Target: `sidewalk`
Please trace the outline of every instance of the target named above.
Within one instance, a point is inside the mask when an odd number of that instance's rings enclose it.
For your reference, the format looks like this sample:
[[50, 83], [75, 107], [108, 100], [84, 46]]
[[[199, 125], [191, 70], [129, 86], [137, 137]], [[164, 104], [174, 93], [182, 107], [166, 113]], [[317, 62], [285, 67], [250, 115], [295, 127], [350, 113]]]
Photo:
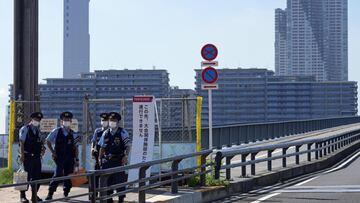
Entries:
[[[169, 193], [167, 188], [161, 188], [154, 190], [150, 190], [146, 192], [146, 196], [147, 202], [154, 202], [154, 200], [158, 200], [161, 201], [165, 199], [168, 199], [174, 196]], [[19, 191], [17, 191], [13, 188], [6, 188], [4, 189], [0, 189], [0, 202], [13, 203], [18, 203], [19, 201]], [[84, 187], [73, 187], [69, 195], [75, 195], [79, 194], [86, 193], [88, 192], [88, 188]], [[48, 186], [46, 185], [42, 185], [38, 193], [38, 196], [44, 200], [46, 198], [48, 190]], [[137, 202], [138, 198], [138, 194], [136, 193], [127, 193], [125, 201], [128, 202]], [[84, 197], [80, 197], [65, 201], [58, 201], [61, 202], [71, 202], [75, 203], [89, 202], [88, 197], [86, 196]], [[54, 199], [63, 197], [62, 191], [62, 187], [60, 184], [57, 190], [54, 194]], [[31, 197], [31, 193], [29, 189], [26, 194], [29, 201]], [[117, 200], [116, 196], [113, 200]]]

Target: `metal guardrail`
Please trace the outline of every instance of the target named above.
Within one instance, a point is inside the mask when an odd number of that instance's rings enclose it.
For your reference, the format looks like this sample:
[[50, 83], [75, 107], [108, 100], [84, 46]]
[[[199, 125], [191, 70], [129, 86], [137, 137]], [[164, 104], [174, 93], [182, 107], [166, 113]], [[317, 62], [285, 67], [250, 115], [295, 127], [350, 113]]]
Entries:
[[[308, 139], [301, 141], [294, 141], [286, 143], [275, 144], [266, 146], [259, 146], [231, 149], [226, 149], [218, 151], [215, 158], [215, 179], [219, 179], [221, 170], [226, 170], [226, 179], [231, 180], [231, 168], [241, 167], [241, 176], [245, 178], [247, 174], [246, 170], [246, 166], [251, 165], [251, 175], [255, 175], [255, 163], [267, 162], [267, 170], [272, 171], [272, 160], [282, 159], [282, 167], [287, 167], [287, 158], [290, 157], [295, 156], [295, 164], [300, 164], [300, 155], [307, 154], [307, 161], [311, 161], [311, 153], [315, 152], [315, 159], [318, 159], [346, 146], [356, 141], [360, 140], [360, 130], [356, 130], [351, 132], [347, 132], [324, 138], [312, 139]], [[256, 158], [256, 155], [262, 151], [267, 151], [267, 158]], [[231, 159], [238, 155], [241, 155], [241, 162], [237, 163], [231, 163]], [[272, 153], [277, 149], [281, 149], [283, 155], [272, 156]], [[287, 150], [291, 147], [295, 147], [295, 152], [291, 153], [287, 153]], [[306, 150], [300, 151], [301, 147], [305, 145], [307, 146]], [[246, 161], [249, 154], [250, 156], [250, 160]], [[225, 157], [225, 163], [223, 166], [222, 162]]]
[[[266, 140], [276, 138], [319, 130], [344, 125], [356, 123], [360, 123], [360, 116], [353, 116], [349, 117], [337, 117], [322, 119], [296, 120], [292, 121], [272, 122], [265, 123], [245, 124], [226, 125], [213, 127], [213, 147], [219, 149], [225, 146], [230, 147], [234, 145], [238, 145], [246, 143]], [[202, 148], [208, 148], [209, 144], [208, 128], [203, 128], [202, 133]]]
[[[164, 185], [171, 184], [171, 191], [173, 194], [178, 193], [178, 182], [196, 176], [200, 176], [200, 185], [205, 185], [205, 175], [211, 171], [211, 169], [205, 169], [212, 164], [206, 164], [206, 157], [213, 152], [212, 149], [173, 157], [136, 164], [118, 167], [102, 170], [90, 171], [86, 173], [68, 176], [38, 180], [25, 183], [0, 185], [0, 189], [24, 185], [32, 185], [34, 189], [40, 184], [48, 183], [53, 180], [58, 181], [70, 180], [71, 178], [82, 177], [86, 176], [89, 182], [88, 187], [88, 192], [51, 200], [43, 201], [44, 203], [49, 202], [53, 202], [80, 197], [88, 196], [90, 202], [94, 203], [98, 201], [103, 202], [110, 198], [132, 192], [138, 192], [138, 201], [142, 203], [145, 201], [146, 190], [159, 187]], [[107, 186], [107, 180], [110, 175], [129, 170], [132, 169], [139, 169], [139, 175], [138, 179], [133, 181]], [[170, 171], [154, 176], [146, 177], [146, 171], [152, 166], [161, 164], [171, 162], [172, 167]], [[179, 164], [183, 159], [201, 156], [201, 162], [200, 166], [191, 167], [179, 170]], [[123, 191], [117, 191], [113, 194], [107, 196], [107, 191], [126, 186], [130, 186]], [[100, 176], [100, 187], [96, 187], [96, 178]], [[32, 190], [32, 195], [36, 195], [36, 190]], [[150, 181], [154, 181], [154, 183], [145, 184]], [[97, 196], [98, 192], [101, 196]], [[181, 176], [178, 174], [184, 174]], [[136, 186], [133, 184], [139, 184]]]

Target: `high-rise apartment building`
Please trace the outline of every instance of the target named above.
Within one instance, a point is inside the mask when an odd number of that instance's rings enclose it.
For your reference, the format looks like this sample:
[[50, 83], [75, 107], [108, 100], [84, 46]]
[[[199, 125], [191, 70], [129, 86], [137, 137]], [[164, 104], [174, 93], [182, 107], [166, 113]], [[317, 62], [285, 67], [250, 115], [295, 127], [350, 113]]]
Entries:
[[288, 75], [287, 62], [287, 25], [286, 10], [278, 9], [276, 9], [275, 14], [275, 63], [276, 73], [279, 75]]
[[[222, 125], [240, 123], [252, 123], [278, 121], [314, 119], [357, 115], [357, 83], [349, 81], [316, 81], [314, 76], [275, 76], [273, 71], [265, 69], [218, 69], [219, 77], [218, 81], [219, 89], [212, 91], [213, 121], [213, 125]], [[202, 121], [205, 126], [208, 122], [208, 95], [207, 90], [202, 90], [201, 87], [202, 82], [200, 69], [196, 69], [196, 91], [198, 95], [203, 97], [203, 107]]]
[[344, 81], [348, 80], [348, 47], [347, 18], [348, 8], [347, 0], [287, 0], [287, 10], [275, 9], [275, 59], [275, 69], [277, 75], [289, 75], [296, 76], [300, 75], [315, 76], [317, 81]]
[[80, 78], [80, 74], [89, 72], [90, 68], [89, 62], [90, 54], [90, 47], [89, 24], [89, 0], [64, 0], [64, 16], [63, 39], [63, 78]]

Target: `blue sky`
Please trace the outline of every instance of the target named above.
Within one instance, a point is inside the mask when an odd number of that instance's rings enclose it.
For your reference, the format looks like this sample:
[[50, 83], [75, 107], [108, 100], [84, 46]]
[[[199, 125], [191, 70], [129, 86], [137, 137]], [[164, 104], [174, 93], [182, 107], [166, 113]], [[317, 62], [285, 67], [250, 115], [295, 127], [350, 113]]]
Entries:
[[[167, 69], [170, 74], [170, 84], [186, 88], [194, 88], [194, 68], [198, 68], [201, 60], [200, 53], [201, 46], [208, 42], [216, 44], [219, 49], [218, 59], [220, 67], [241, 67], [245, 68], [254, 67], [274, 69], [274, 8], [284, 8], [287, 0], [152, 0], [90, 0], [90, 22], [91, 58], [90, 62], [91, 70], [100, 69], [134, 69], [139, 68], [146, 69], [154, 67], [161, 69]], [[63, 0], [39, 0], [40, 5], [39, 18], [39, 79], [62, 76], [62, 58]], [[4, 124], [5, 106], [8, 100], [8, 84], [12, 82], [13, 52], [13, 0], [0, 0], [0, 127], [0, 133], [4, 133]], [[349, 80], [360, 81], [360, 58], [358, 54], [360, 50], [360, 0], [349, 0]]]

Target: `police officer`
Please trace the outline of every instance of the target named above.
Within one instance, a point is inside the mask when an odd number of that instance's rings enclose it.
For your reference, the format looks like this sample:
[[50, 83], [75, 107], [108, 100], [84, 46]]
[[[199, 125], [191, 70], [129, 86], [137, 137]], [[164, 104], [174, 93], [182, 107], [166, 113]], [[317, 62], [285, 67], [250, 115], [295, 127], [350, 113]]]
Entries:
[[[40, 112], [35, 112], [30, 115], [31, 122], [21, 128], [19, 133], [20, 147], [20, 161], [23, 165], [25, 170], [28, 174], [27, 180], [30, 181], [39, 180], [41, 177], [41, 157], [44, 151], [43, 150], [44, 148], [40, 133], [39, 127], [41, 119], [43, 118], [43, 114]], [[20, 191], [20, 201], [23, 203], [27, 203], [30, 201], [26, 197], [25, 191]], [[32, 196], [31, 200], [35, 203], [35, 198], [38, 201], [43, 201], [37, 196]], [[39, 189], [39, 184], [36, 189], [32, 184], [31, 188], [37, 192]]]
[[[130, 140], [128, 134], [128, 132], [119, 126], [119, 122], [121, 118], [120, 114], [116, 112], [110, 112], [109, 115], [109, 128], [103, 134], [98, 144], [100, 145], [99, 162], [101, 164], [101, 168], [105, 169], [122, 166], [128, 163], [128, 156], [130, 149]], [[112, 174], [108, 179], [108, 186], [121, 183], [128, 181], [127, 180], [125, 172], [121, 172], [117, 174]], [[124, 202], [125, 195], [119, 195], [119, 203]], [[125, 190], [125, 187], [121, 187], [116, 189], [117, 193], [122, 191]], [[112, 194], [114, 192], [111, 190], [107, 191], [108, 195]], [[113, 202], [112, 198], [107, 200], [108, 203], [112, 203]]]
[[[47, 141], [47, 145], [52, 154], [52, 157], [55, 162], [56, 166], [54, 173], [53, 178], [70, 175], [69, 174], [73, 173], [75, 165], [78, 165], [78, 137], [71, 128], [70, 129], [73, 116], [72, 112], [63, 112], [60, 116], [61, 123], [61, 127], [55, 129], [50, 133], [46, 139]], [[49, 187], [48, 196], [47, 194], [46, 200], [51, 200], [55, 191], [56, 191], [59, 181], [51, 181]], [[69, 193], [72, 186], [71, 184], [71, 180], [64, 180], [63, 189], [64, 197], [67, 197]], [[55, 145], [54, 149], [52, 145]]]
[[91, 141], [92, 143], [92, 147], [91, 152], [92, 156], [95, 160], [95, 165], [94, 169], [97, 170], [101, 169], [100, 168], [99, 161], [98, 163], [99, 157], [100, 145], [98, 145], [98, 141], [99, 142], [102, 135], [105, 130], [108, 129], [108, 120], [109, 118], [108, 113], [102, 113], [100, 114], [101, 122], [101, 126], [103, 127], [97, 128], [95, 130]]
[[[100, 145], [98, 145], [98, 143], [103, 133], [107, 128], [108, 130], [108, 113], [101, 113], [100, 116], [101, 122], [101, 126], [103, 127], [97, 128], [95, 129], [91, 142], [92, 142], [92, 146], [91, 151], [92, 157], [95, 161], [95, 163], [94, 170], [98, 170], [100, 169], [99, 158]], [[96, 187], [100, 186], [99, 185], [99, 176], [97, 176], [96, 179]]]

